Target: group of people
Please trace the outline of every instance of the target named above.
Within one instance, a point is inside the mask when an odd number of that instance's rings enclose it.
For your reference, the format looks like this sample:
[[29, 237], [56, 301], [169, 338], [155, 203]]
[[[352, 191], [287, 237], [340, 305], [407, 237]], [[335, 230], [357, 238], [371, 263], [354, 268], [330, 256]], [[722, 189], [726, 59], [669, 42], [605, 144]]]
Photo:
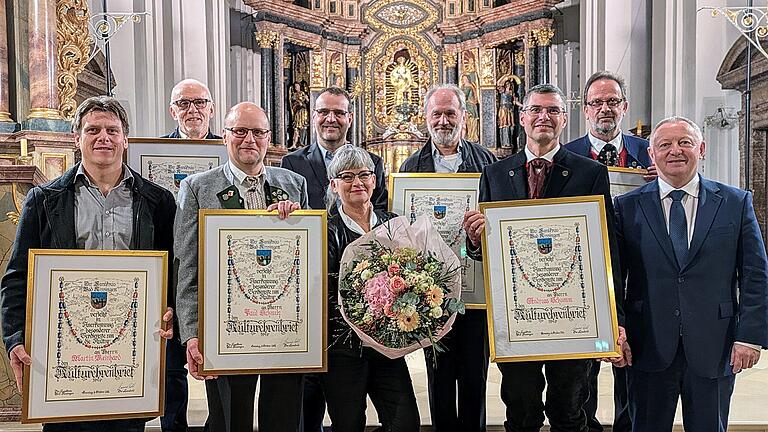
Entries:
[[[185, 79], [173, 89], [169, 110], [179, 127], [168, 137], [223, 140], [229, 159], [224, 165], [183, 179], [176, 203], [171, 195], [122, 163], [128, 135], [127, 114], [116, 100], [104, 96], [87, 99], [79, 108], [72, 125], [83, 160], [51, 183], [33, 188], [25, 201], [9, 264], [0, 288], [4, 340], [18, 384], [22, 383], [22, 366], [31, 361], [23, 346], [29, 248], [156, 249], [169, 251], [178, 271], [171, 282], [175, 327], [161, 330], [168, 339], [165, 410], [161, 423], [164, 431], [186, 430], [186, 369], [196, 379], [205, 379], [208, 408], [207, 431], [252, 431], [256, 384], [261, 380], [258, 402], [258, 431], [320, 432], [327, 407], [334, 432], [359, 432], [365, 428], [366, 396], [371, 398], [384, 431], [418, 431], [420, 419], [408, 367], [403, 359], [390, 359], [363, 345], [341, 318], [337, 300], [339, 262], [346, 245], [397, 214], [388, 212], [383, 159], [347, 142], [347, 131], [354, 120], [349, 93], [337, 87], [319, 92], [311, 111], [312, 143], [283, 157], [280, 169], [263, 163], [272, 135], [265, 110], [247, 101], [229, 109], [220, 138], [208, 128], [214, 109], [209, 90], [200, 82]], [[479, 201], [493, 201], [598, 195], [605, 197], [622, 356], [604, 359], [614, 365], [615, 431], [664, 431], [672, 428], [678, 397], [682, 397], [685, 428], [692, 431], [725, 431], [736, 372], [752, 367], [768, 343], [768, 261], [749, 193], [699, 176], [696, 169], [706, 147], [699, 127], [689, 119], [674, 116], [660, 121], [647, 141], [622, 133], [620, 125], [629, 105], [623, 79], [615, 74], [600, 71], [587, 81], [582, 101], [590, 132], [565, 146], [559, 140], [568, 119], [565, 97], [557, 87], [543, 83], [527, 90], [519, 116], [527, 138], [525, 149], [499, 162], [486, 147], [462, 138], [468, 110], [465, 93], [456, 85], [436, 85], [426, 93], [423, 107], [430, 139], [401, 165], [400, 172], [481, 173]], [[198, 209], [224, 208], [227, 193], [242, 196], [242, 208], [276, 210], [282, 219], [298, 208], [328, 209], [328, 369], [327, 373], [207, 376], [198, 374], [204, 360], [198, 344]], [[539, 431], [547, 416], [552, 431], [582, 432], [603, 430], [596, 415], [598, 361], [577, 360], [501, 363], [501, 399], [506, 406], [506, 431]], [[458, 318], [443, 341], [447, 349], [437, 354], [425, 350], [432, 427], [436, 432], [486, 430], [486, 385], [489, 362], [486, 311], [469, 310]], [[647, 184], [612, 201], [607, 165], [648, 169]], [[146, 418], [44, 425], [44, 430], [143, 430]], [[479, 211], [468, 211], [463, 220], [469, 256], [480, 261], [485, 218]], [[166, 323], [174, 317], [170, 310], [163, 317]], [[277, 201], [275, 190], [289, 198]]]

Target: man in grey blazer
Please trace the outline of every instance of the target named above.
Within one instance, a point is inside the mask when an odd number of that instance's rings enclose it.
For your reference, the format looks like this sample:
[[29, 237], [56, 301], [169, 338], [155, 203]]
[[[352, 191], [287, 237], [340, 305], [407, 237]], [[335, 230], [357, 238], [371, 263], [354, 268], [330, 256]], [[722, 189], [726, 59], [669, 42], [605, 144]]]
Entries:
[[[179, 261], [177, 303], [181, 340], [185, 343], [190, 374], [197, 379], [204, 379], [198, 372], [198, 366], [203, 363], [203, 356], [198, 347], [198, 209], [240, 208], [278, 210], [282, 219], [292, 211], [307, 206], [307, 186], [304, 177], [282, 168], [265, 166], [264, 159], [270, 140], [269, 120], [261, 108], [251, 102], [243, 102], [232, 108], [226, 116], [223, 137], [230, 160], [222, 166], [185, 178], [180, 185], [175, 223], [174, 247]], [[208, 425], [210, 431], [229, 431], [252, 430], [255, 390], [259, 375], [233, 375], [215, 378], [205, 377], [209, 412]], [[295, 432], [298, 428], [301, 410], [302, 374], [275, 374], [262, 376], [259, 399], [258, 430], [270, 432]]]

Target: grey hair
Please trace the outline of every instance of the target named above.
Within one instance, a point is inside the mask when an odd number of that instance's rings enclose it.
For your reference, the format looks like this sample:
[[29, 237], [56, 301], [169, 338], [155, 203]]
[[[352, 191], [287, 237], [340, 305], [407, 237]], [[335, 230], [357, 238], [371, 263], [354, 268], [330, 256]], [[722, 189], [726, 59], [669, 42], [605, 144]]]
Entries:
[[[375, 171], [375, 166], [371, 157], [367, 150], [350, 144], [346, 144], [335, 150], [333, 159], [327, 168], [327, 172], [329, 180], [334, 179], [340, 173], [347, 170], [366, 168], [371, 171]], [[338, 195], [332, 189], [330, 182], [326, 194], [325, 202], [328, 211], [337, 203]]]
[[190, 85], [196, 85], [204, 89], [208, 99], [212, 100], [212, 96], [210, 91], [208, 87], [202, 82], [198, 80], [190, 78], [188, 78], [180, 81], [173, 87], [169, 101], [169, 105], [173, 105], [175, 100], [174, 96], [177, 96], [183, 86]]
[[79, 105], [72, 120], [72, 132], [79, 134], [81, 131], [83, 118], [88, 114], [94, 111], [99, 112], [105, 112], [114, 114], [121, 122], [124, 135], [128, 137], [129, 129], [128, 118], [125, 110], [118, 100], [112, 97], [103, 95], [88, 98]]
[[693, 121], [688, 118], [681, 116], [670, 116], [659, 121], [654, 127], [649, 137], [649, 142], [653, 145], [655, 137], [657, 132], [660, 127], [666, 124], [673, 123], [680, 123], [680, 122], [688, 124], [694, 131], [696, 139], [697, 139], [699, 144], [703, 141], [703, 135], [701, 130], [699, 126]]
[[586, 106], [587, 100], [587, 95], [588, 91], [594, 82], [599, 80], [606, 79], [611, 80], [617, 83], [620, 89], [622, 97], [625, 101], [628, 101], [628, 97], [626, 89], [626, 84], [624, 78], [619, 75], [609, 71], [598, 71], [593, 74], [587, 81], [584, 88], [583, 92], [582, 97], [583, 106]]
[[453, 84], [438, 84], [431, 86], [425, 95], [424, 100], [424, 112], [426, 115], [428, 104], [435, 93], [440, 90], [447, 90], [452, 92], [458, 99], [461, 111], [466, 111], [467, 106], [466, 97], [463, 91], [457, 86]]
[[564, 94], [560, 88], [554, 85], [550, 84], [539, 84], [530, 88], [526, 93], [523, 100], [523, 105], [527, 106], [529, 99], [532, 94], [557, 94], [560, 98], [563, 104], [562, 109], [567, 112], [566, 105], [566, 98]]

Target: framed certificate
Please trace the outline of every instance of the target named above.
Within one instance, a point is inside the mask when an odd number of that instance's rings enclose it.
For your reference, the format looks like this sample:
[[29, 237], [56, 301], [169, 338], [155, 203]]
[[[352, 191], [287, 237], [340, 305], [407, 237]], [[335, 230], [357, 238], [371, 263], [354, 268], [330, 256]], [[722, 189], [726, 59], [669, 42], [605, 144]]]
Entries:
[[167, 273], [167, 252], [147, 251], [58, 250], [30, 249], [25, 342], [25, 347], [32, 359], [32, 366], [26, 367], [23, 388], [22, 422], [63, 422], [108, 419], [154, 417], [162, 414], [164, 397], [165, 345], [158, 332], [166, 306]]
[[327, 229], [326, 210], [295, 210], [286, 220], [280, 220], [275, 213], [258, 210], [223, 210], [201, 209], [199, 219], [199, 297], [198, 301], [199, 345], [204, 357], [201, 373], [208, 375], [308, 372], [325, 372], [327, 368]]
[[622, 195], [646, 184], [644, 177], [647, 173], [647, 169], [634, 168], [612, 167], [608, 167], [609, 175], [611, 197], [614, 198], [617, 196]]
[[129, 138], [128, 155], [128, 165], [147, 179], [171, 191], [176, 198], [181, 180], [192, 174], [206, 171], [225, 163], [228, 159], [226, 147], [221, 140], [199, 140], [164, 138]]
[[464, 212], [477, 209], [480, 173], [460, 173], [454, 174], [432, 173], [394, 173], [389, 175], [389, 205], [392, 212], [408, 217], [412, 224], [419, 215], [427, 215], [441, 234], [445, 242], [458, 256], [462, 265], [462, 291], [461, 298], [468, 308], [484, 309], [486, 304], [483, 277], [482, 263], [476, 262], [466, 255], [466, 235], [462, 227]]
[[486, 218], [482, 248], [486, 278], [486, 291], [491, 359], [496, 362], [598, 358], [620, 356], [617, 344], [618, 330], [604, 198], [600, 196], [480, 203], [480, 208]]

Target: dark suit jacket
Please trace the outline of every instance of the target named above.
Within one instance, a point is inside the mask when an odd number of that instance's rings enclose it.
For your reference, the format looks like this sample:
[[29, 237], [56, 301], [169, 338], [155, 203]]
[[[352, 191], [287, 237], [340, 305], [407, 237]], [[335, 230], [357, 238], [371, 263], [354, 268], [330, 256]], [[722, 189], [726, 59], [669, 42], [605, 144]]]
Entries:
[[[648, 151], [649, 143], [647, 140], [626, 134], [622, 134], [624, 147], [627, 149], [627, 166], [631, 168], [646, 168], [652, 165]], [[591, 159], [591, 145], [588, 134], [570, 142], [565, 145], [566, 149], [580, 155]]]
[[[483, 146], [463, 140], [459, 148], [461, 153], [462, 162], [457, 172], [468, 173], [480, 173], [483, 167], [497, 161], [497, 157]], [[399, 170], [401, 173], [410, 172], [435, 172], [434, 159], [432, 152], [432, 142], [430, 138], [421, 149], [407, 158], [401, 165]]]
[[[623, 298], [619, 261], [614, 232], [614, 219], [607, 168], [594, 160], [577, 155], [561, 147], [553, 159], [554, 164], [544, 189], [543, 198], [566, 197], [593, 195], [603, 195], [605, 199], [607, 221], [616, 300]], [[528, 199], [528, 193], [525, 151], [520, 151], [512, 156], [485, 167], [482, 172], [479, 189], [479, 202], [486, 202]], [[482, 260], [481, 247], [474, 248], [467, 239], [467, 254], [475, 260]], [[624, 322], [621, 307], [621, 302], [617, 300], [617, 312], [620, 325]]]
[[[325, 198], [329, 182], [322, 152], [319, 148], [319, 144], [315, 143], [297, 150], [284, 156], [280, 166], [299, 174], [306, 178], [309, 198], [309, 207], [313, 209], [326, 209]], [[383, 162], [379, 156], [369, 153], [374, 163], [376, 179], [376, 186], [371, 197], [371, 201], [375, 209], [386, 211], [388, 198], [385, 180]]]
[[751, 193], [736, 188], [701, 178], [699, 199], [693, 235], [686, 263], [679, 269], [668, 233], [660, 199], [657, 180], [616, 199], [617, 231], [623, 273], [626, 277], [626, 326], [628, 341], [633, 353], [633, 368], [645, 371], [659, 371], [668, 368], [675, 356], [681, 339], [688, 364], [697, 375], [709, 378], [721, 377], [733, 373], [729, 363], [734, 340], [768, 347], [768, 267], [765, 248], [752, 204]]
[[[166, 135], [162, 136], [160, 137], [162, 138], [178, 138], [176, 139], [182, 138], [179, 131], [179, 130], [178, 126], [174, 131]], [[203, 139], [222, 139], [222, 137], [213, 133], [209, 130], [207, 136]]]
[[[75, 216], [75, 176], [79, 166], [79, 162], [58, 178], [46, 184], [34, 188], [29, 191], [24, 202], [12, 251], [5, 275], [0, 283], [0, 307], [2, 311], [3, 339], [9, 353], [15, 345], [24, 343], [24, 330], [25, 326], [28, 252], [29, 248], [62, 249], [76, 249]], [[160, 250], [169, 252], [168, 262], [173, 263], [173, 222], [176, 206], [173, 195], [168, 191], [144, 179], [136, 172], [131, 170], [133, 177], [133, 220], [131, 250]], [[168, 292], [169, 307], [174, 305], [173, 285], [169, 274]]]

